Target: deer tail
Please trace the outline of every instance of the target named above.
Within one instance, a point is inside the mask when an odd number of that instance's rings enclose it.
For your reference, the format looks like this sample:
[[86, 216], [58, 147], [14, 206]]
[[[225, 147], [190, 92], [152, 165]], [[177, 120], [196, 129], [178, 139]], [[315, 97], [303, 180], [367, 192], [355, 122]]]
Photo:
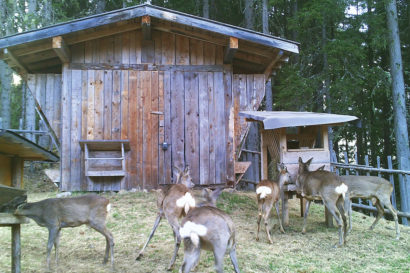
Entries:
[[190, 238], [190, 239], [196, 248], [199, 244], [200, 236], [206, 235], [207, 231], [207, 230], [206, 226], [189, 221], [188, 221], [180, 228], [179, 232], [181, 237], [184, 238]]
[[258, 187], [256, 190], [257, 195], [261, 194], [260, 195], [260, 198], [263, 199], [268, 195], [272, 193], [272, 192], [271, 188], [264, 186], [260, 186], [262, 187]]
[[342, 184], [336, 187], [335, 189], [336, 193], [341, 194], [342, 194], [344, 200], [345, 198], [345, 196], [348, 190], [348, 186], [346, 184], [342, 183]]

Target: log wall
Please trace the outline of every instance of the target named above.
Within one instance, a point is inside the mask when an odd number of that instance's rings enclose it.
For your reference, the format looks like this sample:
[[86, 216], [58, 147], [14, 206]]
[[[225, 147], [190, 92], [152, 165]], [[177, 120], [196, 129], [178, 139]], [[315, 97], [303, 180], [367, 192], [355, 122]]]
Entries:
[[[62, 190], [109, 191], [139, 187], [150, 189], [162, 184], [172, 183], [172, 167], [189, 165], [194, 182], [202, 185], [223, 183], [234, 178], [234, 160], [237, 143], [240, 139], [237, 132], [241, 134], [245, 130], [238, 127], [247, 125], [236, 117], [239, 110], [253, 109], [259, 105], [264, 93], [264, 75], [247, 75], [233, 76], [231, 65], [223, 65], [223, 47], [166, 32], [152, 31], [152, 40], [148, 41], [143, 40], [141, 31], [137, 30], [82, 43], [71, 47], [72, 62], [63, 66], [62, 109]], [[127, 176], [120, 177], [89, 178], [84, 175], [84, 154], [79, 144], [80, 139], [87, 140], [103, 140], [126, 139], [130, 140], [130, 150], [127, 154]], [[167, 150], [163, 150], [160, 145], [164, 142], [171, 144]], [[241, 85], [246, 81], [245, 88]]]

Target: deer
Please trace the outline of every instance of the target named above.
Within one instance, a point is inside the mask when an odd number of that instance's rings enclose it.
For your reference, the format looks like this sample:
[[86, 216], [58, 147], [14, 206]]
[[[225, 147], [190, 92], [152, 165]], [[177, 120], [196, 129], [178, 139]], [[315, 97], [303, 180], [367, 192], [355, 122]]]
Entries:
[[282, 164], [277, 164], [277, 168], [279, 172], [279, 183], [272, 181], [268, 180], [264, 180], [260, 181], [256, 188], [258, 207], [257, 232], [256, 240], [259, 241], [259, 235], [261, 219], [263, 218], [266, 231], [270, 244], [273, 244], [270, 234], [268, 226], [268, 222], [269, 218], [273, 205], [275, 205], [276, 211], [278, 218], [281, 232], [285, 234], [279, 212], [279, 198], [281, 198], [283, 204], [284, 194], [283, 189], [284, 185], [290, 183], [290, 175], [286, 167]]
[[77, 227], [86, 224], [103, 235], [106, 239], [106, 248], [103, 263], [107, 263], [109, 255], [111, 256], [111, 266], [114, 270], [114, 241], [113, 236], [110, 231], [106, 228], [106, 218], [109, 211], [110, 211], [111, 205], [108, 199], [97, 195], [85, 195], [76, 197], [64, 198], [55, 198], [45, 199], [41, 201], [32, 203], [25, 203], [18, 206], [14, 213], [15, 215], [28, 217], [34, 220], [40, 226], [48, 228], [49, 233], [47, 247], [47, 256], [46, 261], [48, 269], [50, 269], [50, 255], [53, 245], [55, 249], [55, 261], [57, 267], [58, 265], [58, 256], [60, 232], [62, 228], [71, 227]]
[[175, 166], [176, 170], [175, 175], [176, 179], [174, 184], [164, 190], [160, 189], [156, 190], [157, 194], [157, 203], [158, 213], [153, 227], [145, 244], [137, 256], [136, 260], [139, 260], [143, 255], [144, 251], [154, 234], [161, 220], [165, 217], [173, 230], [174, 242], [175, 240], [174, 252], [167, 270], [171, 270], [173, 268], [181, 242], [181, 237], [179, 233], [180, 225], [178, 220], [185, 216], [191, 209], [195, 207], [196, 202], [190, 190], [194, 185], [191, 177], [189, 167], [185, 167], [184, 172]]
[[[398, 221], [397, 211], [396, 211], [391, 203], [390, 198], [393, 191], [393, 187], [391, 183], [387, 180], [383, 178], [375, 176], [340, 176], [341, 180], [348, 186], [350, 198], [355, 198], [372, 199], [373, 203], [376, 207], [378, 212], [377, 216], [373, 223], [369, 229], [373, 230], [375, 226], [383, 215], [384, 214], [384, 210], [383, 206], [387, 207], [393, 216], [395, 222], [396, 234], [396, 240], [400, 239], [400, 231]], [[351, 219], [352, 210], [351, 205], [352, 207], [351, 201], [348, 212], [349, 220], [349, 228], [348, 232], [350, 232], [352, 228]]]
[[179, 271], [181, 273], [189, 273], [199, 262], [200, 253], [202, 249], [213, 252], [215, 260], [215, 269], [217, 273], [223, 273], [223, 262], [225, 253], [229, 251], [230, 258], [236, 273], [240, 272], [236, 255], [236, 250], [235, 229], [234, 224], [230, 216], [220, 209], [216, 208], [216, 202], [218, 197], [222, 191], [222, 187], [212, 191], [205, 189], [203, 191], [206, 201], [195, 208], [189, 211], [185, 218], [181, 222], [180, 234], [184, 241], [184, 255], [183, 262]]
[[338, 247], [346, 243], [347, 227], [346, 216], [349, 206], [348, 186], [342, 182], [339, 176], [331, 172], [323, 170], [309, 171], [309, 167], [313, 158], [311, 158], [304, 163], [299, 156], [299, 165], [298, 174], [296, 180], [296, 187], [303, 197], [307, 200], [302, 231], [302, 235], [306, 233], [306, 222], [311, 201], [316, 200], [322, 200], [325, 206], [335, 219], [338, 225], [339, 241]]

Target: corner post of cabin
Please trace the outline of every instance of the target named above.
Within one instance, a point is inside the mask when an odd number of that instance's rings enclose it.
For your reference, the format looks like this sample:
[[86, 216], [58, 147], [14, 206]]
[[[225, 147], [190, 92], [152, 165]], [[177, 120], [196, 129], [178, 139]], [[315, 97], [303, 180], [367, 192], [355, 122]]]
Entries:
[[23, 174], [23, 170], [24, 160], [21, 158], [16, 156], [11, 158], [11, 171], [12, 169], [11, 178], [11, 186], [17, 188], [22, 188]]
[[13, 224], [11, 229], [11, 233], [12, 247], [11, 251], [12, 257], [12, 268], [11, 272], [14, 273], [20, 273], [21, 271], [21, 249], [20, 228], [20, 224]]
[[[331, 150], [330, 152], [329, 150], [328, 127], [329, 126], [323, 125], [321, 126], [323, 138], [323, 146], [325, 151], [329, 151], [329, 159], [330, 159]], [[330, 228], [334, 226], [333, 223], [333, 217], [326, 207], [325, 208], [325, 220], [326, 226]]]
[[[261, 129], [261, 134], [260, 132], [261, 138], [261, 144], [260, 142], [261, 148], [261, 180], [269, 179], [268, 178], [268, 165], [267, 146], [267, 142], [265, 130]], [[263, 126], [262, 124], [261, 128]]]

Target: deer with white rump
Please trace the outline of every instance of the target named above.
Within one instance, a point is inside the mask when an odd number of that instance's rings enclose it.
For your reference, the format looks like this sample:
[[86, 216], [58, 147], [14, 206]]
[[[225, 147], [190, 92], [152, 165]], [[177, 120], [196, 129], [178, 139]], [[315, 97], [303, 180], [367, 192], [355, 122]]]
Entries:
[[215, 262], [215, 270], [219, 273], [223, 272], [223, 262], [225, 253], [229, 251], [230, 257], [236, 273], [240, 272], [237, 260], [236, 253], [235, 226], [229, 215], [216, 207], [216, 201], [222, 190], [222, 187], [211, 192], [208, 188], [203, 190], [207, 202], [189, 211], [187, 215], [182, 221], [180, 231], [181, 236], [184, 240], [184, 258], [183, 263], [179, 271], [181, 273], [187, 273], [198, 264], [201, 250], [202, 249], [213, 251]]
[[349, 204], [348, 187], [340, 179], [340, 177], [333, 173], [325, 170], [309, 171], [309, 166], [313, 158], [304, 163], [299, 156], [299, 167], [296, 182], [296, 187], [303, 197], [307, 200], [306, 207], [304, 214], [304, 222], [302, 231], [303, 235], [306, 231], [306, 222], [311, 201], [316, 200], [322, 200], [327, 209], [333, 216], [338, 224], [339, 232], [339, 246], [342, 246], [346, 242], [347, 228], [346, 214], [349, 208]]
[[256, 188], [256, 192], [257, 196], [258, 206], [257, 233], [256, 240], [259, 241], [259, 235], [261, 219], [263, 218], [266, 231], [268, 238], [270, 243], [273, 244], [270, 234], [268, 224], [269, 218], [273, 205], [275, 205], [275, 207], [279, 222], [281, 232], [285, 234], [282, 224], [281, 218], [279, 212], [279, 198], [280, 196], [283, 203], [284, 195], [283, 188], [285, 184], [290, 183], [290, 175], [285, 165], [283, 164], [276, 164], [279, 172], [279, 184], [273, 181], [265, 180], [260, 181]]
[[[350, 198], [356, 198], [371, 199], [376, 207], [378, 212], [377, 216], [370, 228], [372, 230], [383, 215], [384, 211], [383, 206], [386, 206], [390, 211], [395, 221], [396, 233], [396, 239], [400, 239], [400, 233], [398, 221], [397, 213], [392, 204], [391, 203], [390, 198], [393, 191], [393, 187], [391, 183], [385, 179], [380, 177], [372, 176], [341, 176], [341, 180], [348, 186]], [[351, 203], [350, 201], [349, 212], [349, 233], [352, 229], [351, 218]]]
[[38, 202], [21, 204], [14, 212], [15, 215], [26, 216], [34, 220], [40, 226], [48, 228], [49, 232], [47, 247], [47, 266], [50, 270], [50, 253], [54, 244], [55, 250], [55, 257], [56, 265], [58, 265], [58, 253], [60, 232], [62, 228], [71, 227], [75, 227], [86, 224], [100, 233], [106, 238], [106, 248], [103, 263], [106, 263], [110, 253], [111, 259], [111, 265], [114, 269], [114, 242], [112, 234], [106, 227], [106, 218], [111, 206], [108, 199], [97, 195], [86, 195], [82, 196], [67, 198], [56, 198], [46, 199]]
[[151, 232], [147, 241], [138, 255], [136, 259], [137, 260], [141, 258], [145, 249], [153, 236], [162, 218], [166, 217], [173, 230], [175, 245], [174, 252], [167, 270], [171, 270], [175, 262], [176, 258], [181, 242], [181, 237], [179, 231], [180, 227], [179, 220], [187, 214], [191, 209], [195, 207], [195, 200], [190, 190], [194, 186], [189, 171], [189, 167], [186, 167], [184, 171], [175, 166], [178, 172], [175, 172], [176, 182], [165, 190], [161, 189], [157, 190], [157, 200], [158, 214]]

